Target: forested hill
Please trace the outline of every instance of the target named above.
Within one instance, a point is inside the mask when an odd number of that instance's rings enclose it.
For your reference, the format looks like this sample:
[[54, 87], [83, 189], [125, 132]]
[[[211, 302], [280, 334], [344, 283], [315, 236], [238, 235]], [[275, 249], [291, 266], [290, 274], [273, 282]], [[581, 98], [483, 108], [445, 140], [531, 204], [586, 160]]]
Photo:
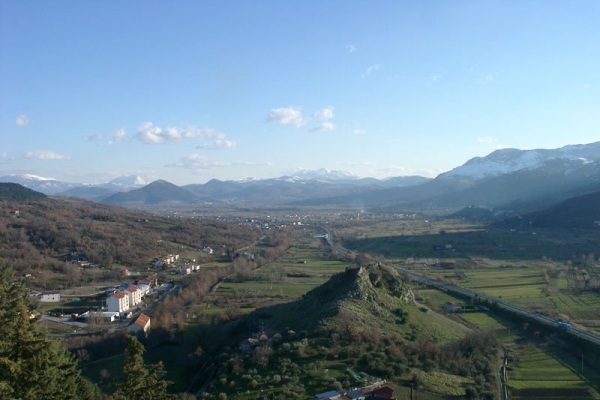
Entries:
[[169, 219], [118, 207], [71, 198], [49, 198], [42, 200], [24, 202], [20, 201], [0, 201], [0, 263], [12, 266], [18, 274], [34, 273], [38, 275], [68, 273], [73, 264], [64, 262], [74, 258], [91, 262], [109, 268], [115, 265], [127, 267], [146, 267], [153, 258], [172, 252], [179, 252], [182, 245], [197, 249], [208, 246], [226, 253], [253, 243], [260, 235], [258, 229], [245, 225], [231, 224], [218, 221], [204, 221], [193, 219]]
[[22, 202], [40, 200], [46, 199], [47, 197], [45, 194], [29, 189], [19, 184], [15, 183], [0, 183], [0, 201], [9, 201]]

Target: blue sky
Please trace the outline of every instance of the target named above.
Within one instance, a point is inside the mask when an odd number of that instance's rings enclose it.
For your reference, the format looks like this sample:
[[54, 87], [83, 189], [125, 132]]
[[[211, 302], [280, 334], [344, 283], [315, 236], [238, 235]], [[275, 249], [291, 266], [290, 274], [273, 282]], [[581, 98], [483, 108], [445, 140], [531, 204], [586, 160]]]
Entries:
[[274, 178], [301, 169], [330, 168], [378, 178], [408, 175], [434, 176], [499, 148], [552, 148], [600, 141], [600, 2], [594, 1], [266, 1], [3, 1], [0, 5], [0, 175], [28, 173], [71, 182], [104, 182], [121, 175], [140, 175], [147, 180], [164, 179], [177, 184], [202, 183], [211, 179]]

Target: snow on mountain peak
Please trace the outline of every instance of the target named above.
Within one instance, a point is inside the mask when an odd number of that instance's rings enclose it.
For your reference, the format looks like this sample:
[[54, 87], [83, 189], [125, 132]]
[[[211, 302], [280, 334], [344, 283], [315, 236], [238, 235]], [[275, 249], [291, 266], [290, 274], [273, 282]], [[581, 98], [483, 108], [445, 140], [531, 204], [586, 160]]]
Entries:
[[43, 177], [31, 174], [24, 174], [20, 175], [10, 175], [17, 178], [21, 178], [26, 180], [37, 181], [56, 181], [56, 179], [52, 178]]
[[358, 179], [358, 176], [352, 173], [346, 171], [336, 170], [332, 170], [325, 168], [320, 168], [316, 170], [297, 170], [290, 176], [294, 178], [305, 179], [312, 179], [333, 181], [338, 180], [353, 180]]
[[443, 174], [444, 177], [468, 177], [476, 180], [480, 179], [489, 178], [522, 170], [539, 168], [544, 164], [549, 161], [558, 159], [571, 162], [575, 161], [582, 164], [586, 164], [600, 160], [600, 147], [599, 143], [593, 143], [589, 145], [571, 145], [556, 149], [543, 149], [529, 150], [507, 149], [496, 150], [485, 157], [477, 157], [470, 160], [461, 166]]
[[119, 187], [139, 187], [144, 186], [149, 183], [139, 176], [133, 175], [131, 176], [123, 176], [115, 178], [108, 182], [108, 184]]

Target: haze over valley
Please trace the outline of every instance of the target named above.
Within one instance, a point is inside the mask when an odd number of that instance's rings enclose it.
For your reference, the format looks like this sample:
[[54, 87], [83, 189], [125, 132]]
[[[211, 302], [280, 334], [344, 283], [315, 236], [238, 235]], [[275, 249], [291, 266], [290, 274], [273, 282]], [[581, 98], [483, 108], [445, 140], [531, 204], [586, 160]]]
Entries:
[[0, 1], [0, 399], [109, 400], [141, 399], [264, 400], [414, 400], [600, 400], [600, 74], [600, 4], [590, 0], [568, 3], [542, 1], [464, 2], [246, 2], [234, 1], [206, 2], [26, 2]]

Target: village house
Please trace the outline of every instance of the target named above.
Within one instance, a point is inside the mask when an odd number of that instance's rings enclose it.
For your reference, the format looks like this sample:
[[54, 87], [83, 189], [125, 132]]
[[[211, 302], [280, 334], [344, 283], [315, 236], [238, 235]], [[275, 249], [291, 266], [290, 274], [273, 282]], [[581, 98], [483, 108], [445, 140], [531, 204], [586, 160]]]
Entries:
[[135, 320], [134, 322], [127, 327], [127, 331], [133, 334], [142, 334], [140, 333], [146, 334], [150, 329], [150, 317], [145, 314], [141, 313]]
[[141, 292], [136, 285], [129, 285], [125, 290], [129, 297], [129, 307], [133, 307], [140, 303], [141, 301], [142, 296]]
[[107, 307], [107, 311], [112, 312], [118, 312], [120, 313], [126, 311], [130, 308], [129, 301], [129, 296], [125, 291], [120, 291], [115, 293], [108, 297], [106, 301]]
[[334, 400], [339, 399], [343, 396], [342, 395], [341, 393], [335, 390], [330, 390], [332, 391], [329, 391], [317, 394], [312, 398], [315, 400]]
[[149, 293], [150, 291], [150, 286], [147, 284], [140, 283], [138, 282], [137, 286], [139, 290], [142, 297]]
[[394, 390], [391, 388], [387, 386], [383, 386], [381, 387], [373, 390], [366, 393], [367, 397], [367, 398], [380, 399], [394, 399]]
[[459, 305], [451, 302], [446, 302], [445, 304], [444, 302], [443, 308], [446, 313], [455, 313], [462, 310], [462, 306]]

